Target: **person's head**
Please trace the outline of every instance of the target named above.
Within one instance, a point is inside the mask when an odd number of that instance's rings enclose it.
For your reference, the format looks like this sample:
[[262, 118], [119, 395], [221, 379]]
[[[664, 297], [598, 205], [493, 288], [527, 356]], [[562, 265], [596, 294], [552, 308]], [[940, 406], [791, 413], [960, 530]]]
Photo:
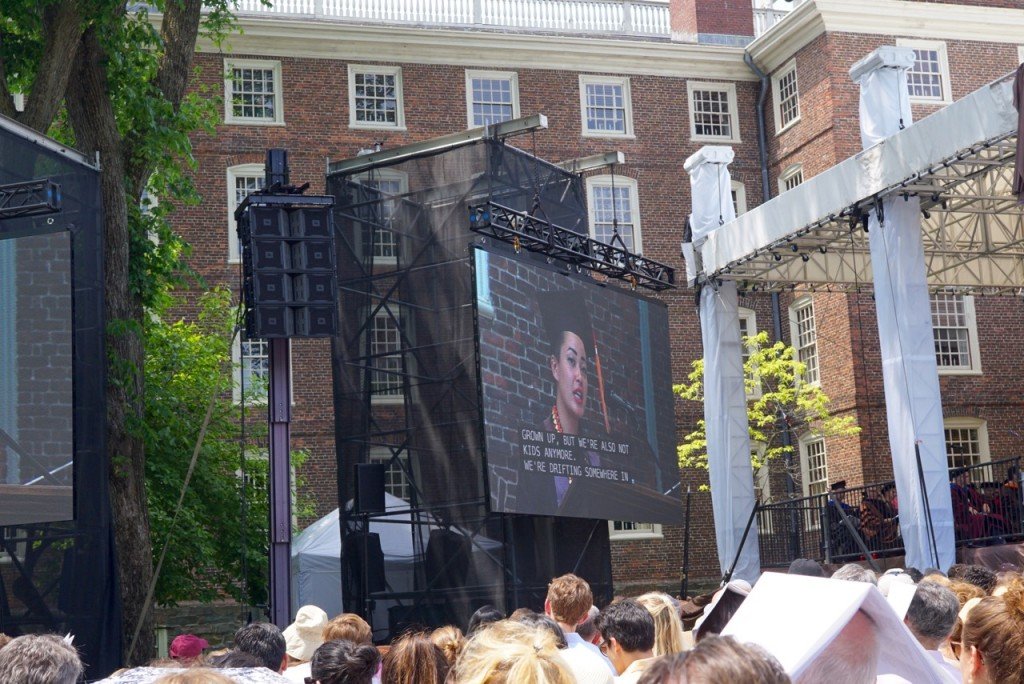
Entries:
[[597, 627], [604, 640], [601, 648], [620, 675], [635, 660], [652, 656], [655, 639], [655, 626], [653, 617], [640, 603], [632, 599], [625, 599], [608, 606], [601, 611], [596, 620]]
[[324, 642], [323, 635], [324, 629], [328, 623], [328, 617], [325, 611], [314, 605], [305, 605], [298, 610], [294, 621], [283, 632], [286, 644], [286, 652], [291, 662], [305, 662], [311, 659], [314, 651]]
[[586, 618], [589, 609], [593, 604], [593, 595], [589, 585], [585, 580], [573, 574], [566, 574], [552, 580], [549, 584], [545, 604], [545, 613], [554, 619], [567, 631], [574, 631], [577, 625]]
[[728, 636], [724, 637], [715, 635], [704, 639], [691, 650], [658, 658], [649, 665], [640, 678], [638, 684], [789, 684], [791, 680], [777, 660], [763, 649], [753, 644], [743, 644]]
[[365, 643], [359, 644], [345, 640], [327, 641], [315, 650], [310, 661], [310, 684], [371, 684], [380, 660], [380, 654], [374, 646]]
[[549, 347], [548, 364], [555, 386], [555, 406], [560, 424], [555, 428], [567, 433], [576, 433], [586, 410], [588, 386], [588, 369], [591, 359], [592, 329], [582, 301], [577, 294], [567, 292], [548, 292], [540, 300], [543, 323]]
[[820, 563], [812, 559], [798, 558], [792, 561], [788, 569], [788, 574], [809, 576], [816, 577], [825, 577], [825, 573]]
[[471, 636], [481, 628], [505, 618], [504, 614], [499, 609], [492, 605], [488, 604], [477, 609], [470, 618], [467, 629], [466, 635]]
[[561, 657], [550, 632], [507, 620], [492, 623], [468, 640], [450, 679], [453, 684], [575, 684], [576, 680], [567, 664]]
[[846, 501], [846, 480], [840, 480], [830, 484], [830, 491], [832, 495], [837, 501], [844, 502]]
[[443, 684], [448, 673], [449, 665], [442, 652], [425, 633], [410, 633], [404, 635], [393, 643], [383, 659], [381, 678], [382, 684]]
[[891, 504], [897, 499], [897, 491], [894, 483], [887, 483], [882, 486], [880, 492], [883, 499]]
[[600, 611], [597, 607], [592, 605], [588, 611], [585, 619], [577, 625], [576, 633], [585, 641], [595, 644], [600, 641], [600, 634], [596, 627], [595, 620]]
[[992, 591], [992, 595], [997, 596], [1002, 595], [1012, 583], [1022, 580], [1022, 576], [1019, 572], [1012, 570], [1005, 571], [1001, 571], [996, 574], [996, 581], [995, 586]]
[[465, 643], [465, 638], [462, 632], [459, 628], [452, 625], [447, 625], [436, 629], [431, 633], [430, 638], [433, 643], [440, 649], [450, 667], [454, 665]]
[[4, 633], [0, 632], [0, 649], [7, 645], [13, 638]]
[[53, 634], [32, 634], [16, 637], [0, 650], [0, 681], [22, 684], [76, 684], [83, 670], [83, 664], [75, 648], [61, 637]]
[[182, 634], [175, 637], [172, 641], [169, 648], [169, 654], [170, 658], [184, 662], [190, 662], [194, 661], [202, 656], [204, 649], [209, 648], [209, 643], [204, 639], [192, 634]]
[[970, 470], [965, 467], [958, 467], [951, 470], [950, 475], [952, 481], [961, 486], [965, 486], [970, 483], [971, 479]]
[[651, 592], [637, 597], [636, 601], [651, 613], [655, 626], [655, 642], [653, 650], [654, 656], [668, 655], [684, 650], [683, 629], [677, 606], [674, 600], [666, 594], [658, 592]]
[[257, 622], [244, 626], [235, 632], [234, 639], [235, 649], [257, 656], [260, 660], [262, 666], [277, 672], [283, 671], [287, 667], [285, 639], [280, 629], [275, 624], [264, 622]]
[[965, 682], [976, 682], [980, 684], [1024, 681], [1024, 583], [1017, 582], [1010, 585], [1002, 596], [982, 598], [965, 617], [961, 637], [960, 659], [961, 671]]
[[843, 684], [874, 684], [877, 676], [877, 662], [879, 646], [873, 621], [863, 611], [858, 611], [844, 628], [807, 667], [795, 681], [799, 684], [820, 684], [824, 682], [843, 682]]
[[997, 578], [995, 573], [984, 566], [976, 565], [965, 565], [959, 573], [959, 579], [976, 586], [982, 590], [986, 595], [991, 593], [995, 587]]
[[959, 580], [952, 580], [949, 584], [949, 588], [957, 596], [961, 609], [967, 601], [973, 598], [983, 598], [986, 594], [981, 588], [973, 584]]
[[188, 668], [174, 673], [168, 674], [154, 680], [154, 684], [234, 684], [234, 680], [213, 670], [205, 668]]
[[957, 597], [951, 590], [934, 582], [923, 582], [918, 585], [907, 611], [904, 620], [910, 630], [926, 650], [937, 650], [952, 632], [960, 607]]
[[831, 579], [868, 583], [877, 586], [877, 577], [874, 572], [855, 563], [849, 563], [836, 570]]
[[253, 668], [264, 667], [263, 661], [258, 657], [250, 653], [238, 650], [230, 650], [224, 653], [210, 657], [209, 662], [210, 666], [223, 669], [234, 668]]
[[330, 620], [323, 629], [321, 635], [323, 642], [343, 640], [352, 642], [356, 644], [372, 644], [372, 631], [368, 623], [361, 617], [355, 614], [347, 613], [342, 613]]
[[924, 577], [924, 573], [917, 568], [912, 566], [908, 567], [904, 570], [904, 574], [908, 575], [915, 584], [919, 583]]
[[563, 631], [556, 621], [548, 615], [534, 613], [526, 615], [522, 615], [515, 621], [539, 630], [548, 631], [552, 635], [558, 649], [567, 648], [568, 644]]

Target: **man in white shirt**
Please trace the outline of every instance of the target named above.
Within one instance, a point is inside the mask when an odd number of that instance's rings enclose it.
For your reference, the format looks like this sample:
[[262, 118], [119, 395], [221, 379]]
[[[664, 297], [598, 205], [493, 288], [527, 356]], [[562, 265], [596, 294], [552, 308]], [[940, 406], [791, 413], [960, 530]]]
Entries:
[[613, 681], [617, 684], [636, 684], [645, 670], [654, 659], [653, 651], [655, 640], [655, 625], [651, 613], [634, 599], [626, 599], [610, 605], [603, 609], [596, 620], [597, 627], [604, 639], [601, 649], [607, 656], [615, 668], [619, 676]]
[[956, 677], [960, 676], [959, 668], [944, 659], [940, 649], [949, 638], [953, 630], [960, 608], [956, 595], [949, 589], [935, 582], [923, 581], [918, 585], [908, 608], [904, 621], [911, 632], [929, 655], [946, 670]]
[[588, 583], [572, 573], [553, 579], [549, 585], [544, 607], [545, 614], [555, 620], [564, 633], [568, 647], [560, 652], [570, 668], [578, 684], [612, 684], [613, 677], [607, 661], [599, 652], [595, 653], [592, 645], [582, 639], [576, 632], [577, 626], [586, 620], [593, 603], [593, 595]]

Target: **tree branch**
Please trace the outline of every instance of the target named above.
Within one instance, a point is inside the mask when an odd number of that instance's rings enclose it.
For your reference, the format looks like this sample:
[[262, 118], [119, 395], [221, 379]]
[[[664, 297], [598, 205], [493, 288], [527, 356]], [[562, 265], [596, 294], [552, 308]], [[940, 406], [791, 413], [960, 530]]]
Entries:
[[25, 111], [15, 116], [20, 122], [38, 131], [45, 132], [52, 123], [61, 105], [72, 69], [84, 27], [77, 2], [46, 3], [43, 13], [43, 34], [45, 41], [43, 52], [30, 93], [26, 95]]

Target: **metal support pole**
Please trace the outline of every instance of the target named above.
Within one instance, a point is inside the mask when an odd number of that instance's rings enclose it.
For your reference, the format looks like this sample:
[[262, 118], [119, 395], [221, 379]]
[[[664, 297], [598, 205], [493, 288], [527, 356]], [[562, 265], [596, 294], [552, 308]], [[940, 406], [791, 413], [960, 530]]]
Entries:
[[689, 551], [691, 524], [691, 488], [688, 483], [685, 501], [685, 514], [684, 529], [683, 552], [683, 562], [681, 584], [680, 590], [681, 592], [680, 598], [684, 600], [688, 597], [688, 585], [689, 573], [688, 569]]
[[289, 340], [284, 338], [269, 339], [269, 363], [270, 369], [269, 402], [270, 443], [269, 466], [270, 561], [269, 584], [270, 620], [283, 630], [291, 622], [290, 593], [291, 493], [290, 478], [290, 385]]

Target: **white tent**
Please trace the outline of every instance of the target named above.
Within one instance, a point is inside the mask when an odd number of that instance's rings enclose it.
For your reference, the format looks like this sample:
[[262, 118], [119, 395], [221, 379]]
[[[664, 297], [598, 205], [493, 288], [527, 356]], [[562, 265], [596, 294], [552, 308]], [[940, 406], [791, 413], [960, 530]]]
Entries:
[[[291, 596], [293, 612], [308, 604], [317, 605], [332, 617], [342, 612], [341, 565], [341, 543], [339, 509], [335, 510], [304, 529], [293, 541], [291, 563]], [[384, 558], [385, 573], [388, 590], [392, 592], [412, 592], [416, 587], [417, 565], [431, 530], [443, 527], [428, 514], [421, 515], [422, 524], [414, 525], [408, 502], [385, 493], [386, 511], [395, 511], [384, 516], [377, 516], [370, 522], [370, 532], [379, 535]], [[477, 535], [473, 539], [473, 570], [479, 583], [500, 581], [501, 542]], [[387, 625], [387, 608], [397, 605], [397, 601], [376, 601], [373, 624], [380, 629]], [[423, 539], [415, 544], [413, 536], [419, 529]]]

